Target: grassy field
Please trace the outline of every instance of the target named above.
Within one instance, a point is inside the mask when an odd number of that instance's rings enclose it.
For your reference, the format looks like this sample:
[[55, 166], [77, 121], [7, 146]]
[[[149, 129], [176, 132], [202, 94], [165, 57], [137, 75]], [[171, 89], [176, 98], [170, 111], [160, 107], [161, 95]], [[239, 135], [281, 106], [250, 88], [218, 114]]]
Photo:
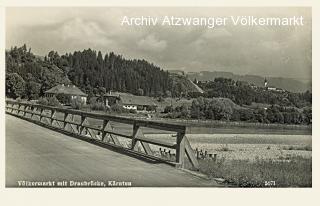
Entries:
[[208, 175], [213, 178], [223, 178], [225, 182], [238, 187], [312, 187], [312, 158], [305, 158], [298, 156], [293, 156], [288, 159], [256, 159], [255, 161], [243, 160], [227, 160], [223, 158], [219, 158], [215, 163], [209, 160], [200, 160], [200, 171]]
[[[211, 153], [216, 154], [216, 159], [199, 159], [200, 171], [212, 178], [223, 178], [226, 183], [239, 187], [312, 187], [312, 139], [311, 135], [288, 135], [258, 134], [191, 134], [188, 138], [193, 148]], [[169, 141], [174, 141], [174, 138], [166, 134], [158, 135], [154, 135], [150, 134], [149, 137]], [[187, 163], [187, 167], [191, 169], [191, 165]], [[153, 147], [154, 151], [159, 148]], [[170, 153], [174, 153], [173, 149]]]

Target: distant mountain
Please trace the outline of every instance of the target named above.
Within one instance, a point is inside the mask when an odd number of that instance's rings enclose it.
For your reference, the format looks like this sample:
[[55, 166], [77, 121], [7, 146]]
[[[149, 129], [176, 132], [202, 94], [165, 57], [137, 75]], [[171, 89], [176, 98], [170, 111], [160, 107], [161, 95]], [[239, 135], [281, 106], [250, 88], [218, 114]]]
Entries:
[[[229, 78], [238, 81], [246, 81], [246, 82], [255, 84], [257, 86], [264, 86], [264, 81], [265, 77], [254, 75], [240, 75], [234, 74], [230, 72], [216, 71], [202, 71], [200, 72], [190, 72], [186, 73], [186, 76], [191, 80], [198, 79], [196, 80], [203, 81], [208, 81], [213, 80], [218, 77]], [[309, 81], [303, 81], [295, 79], [290, 78], [274, 77], [266, 77], [268, 82], [269, 86], [272, 86], [284, 89], [288, 91], [295, 92], [304, 92], [308, 90], [310, 90], [310, 92], [312, 87], [311, 84], [311, 80]]]

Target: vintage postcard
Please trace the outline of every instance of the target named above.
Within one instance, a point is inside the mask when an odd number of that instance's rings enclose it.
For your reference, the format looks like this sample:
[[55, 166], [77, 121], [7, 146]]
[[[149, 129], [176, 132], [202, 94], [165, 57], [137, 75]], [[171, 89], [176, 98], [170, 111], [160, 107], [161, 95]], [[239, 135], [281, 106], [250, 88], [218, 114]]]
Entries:
[[315, 123], [313, 111], [313, 47], [312, 6], [239, 7], [231, 6], [220, 7], [188, 6], [177, 7], [161, 6], [81, 6], [55, 6], [27, 7], [11, 6], [5, 8], [4, 84], [5, 158], [4, 188], [26, 190], [33, 188], [58, 188], [63, 190], [77, 188], [103, 188], [108, 191], [121, 187], [124, 192], [132, 188], [191, 188], [226, 189], [263, 188], [271, 191], [275, 188], [314, 188], [314, 137], [312, 127]]

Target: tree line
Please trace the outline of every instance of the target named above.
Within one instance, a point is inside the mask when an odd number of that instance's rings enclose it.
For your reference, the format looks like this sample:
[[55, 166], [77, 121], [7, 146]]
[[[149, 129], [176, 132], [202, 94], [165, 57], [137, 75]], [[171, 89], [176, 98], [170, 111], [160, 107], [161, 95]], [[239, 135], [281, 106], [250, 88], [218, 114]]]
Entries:
[[[103, 56], [101, 52], [89, 49], [72, 53], [68, 53], [60, 56], [56, 51], [51, 51], [43, 58], [35, 56], [24, 44], [22, 47], [14, 47], [6, 52], [6, 75], [7, 87], [6, 92], [7, 96], [15, 98], [19, 97], [22, 98], [35, 99], [40, 96], [43, 96], [44, 92], [49, 89], [58, 84], [74, 84], [88, 94], [89, 98], [104, 91], [115, 91], [126, 92], [138, 95], [153, 96], [171, 96], [175, 89], [174, 82], [167, 71], [162, 70], [157, 66], [144, 60], [139, 60], [135, 59], [131, 60], [126, 59], [112, 52], [108, 53]], [[29, 87], [32, 87], [32, 95], [27, 93]]]
[[312, 102], [312, 94], [309, 90], [303, 93], [295, 93], [287, 91], [281, 92], [273, 91], [269, 91], [262, 87], [256, 87], [245, 82], [241, 81], [235, 81], [231, 79], [225, 78], [215, 78], [214, 81], [207, 82], [203, 83], [198, 81], [198, 85], [206, 92], [203, 96], [208, 98], [217, 97], [222, 97], [231, 99], [234, 102], [239, 105], [251, 105], [253, 102], [258, 103], [269, 104], [273, 104], [282, 106], [286, 107], [291, 106], [301, 108], [311, 106]]
[[178, 106], [174, 108], [171, 106], [167, 106], [164, 111], [166, 117], [171, 118], [196, 119], [211, 120], [234, 121], [242, 121], [253, 122], [266, 123], [289, 124], [312, 124], [312, 107], [305, 107], [301, 109], [294, 107], [286, 107], [274, 104], [268, 107], [264, 108], [255, 108], [241, 107], [235, 104], [230, 99], [224, 98], [210, 98], [198, 97], [192, 101], [191, 107], [185, 104]]
[[171, 91], [171, 87], [173, 83], [168, 72], [161, 69], [157, 66], [144, 60], [139, 60], [135, 59], [131, 60], [126, 59], [121, 56], [111, 52], [104, 55], [99, 51], [97, 52], [90, 49], [82, 51], [77, 51], [72, 54], [70, 53], [60, 56], [55, 52], [49, 52], [48, 56], [45, 57], [45, 61], [49, 62], [61, 68], [64, 68], [64, 71], [72, 82], [86, 92], [89, 96], [89, 97], [95, 94], [97, 89], [103, 88], [107, 91], [117, 91], [126, 92], [138, 95], [153, 96], [163, 96], [167, 91]]
[[37, 99], [41, 96], [43, 96], [45, 91], [49, 89], [58, 84], [69, 84], [70, 81], [66, 75], [61, 69], [54, 65], [44, 61], [40, 57], [36, 57], [31, 51], [31, 49], [27, 49], [26, 44], [21, 47], [14, 47], [9, 50], [5, 52], [6, 64], [6, 96], [14, 99], [19, 98], [33, 99]]

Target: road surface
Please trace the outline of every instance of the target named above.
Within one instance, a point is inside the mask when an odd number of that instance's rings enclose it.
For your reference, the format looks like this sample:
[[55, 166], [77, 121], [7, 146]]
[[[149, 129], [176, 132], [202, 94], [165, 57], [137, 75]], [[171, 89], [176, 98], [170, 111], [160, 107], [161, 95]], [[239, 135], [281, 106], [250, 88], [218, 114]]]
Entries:
[[222, 186], [213, 181], [202, 178], [162, 163], [153, 164], [104, 148], [98, 146], [42, 127], [27, 121], [6, 114], [6, 187], [18, 187], [18, 181], [40, 182], [51, 181], [58, 182], [67, 181], [70, 188], [70, 180], [81, 184], [85, 181], [94, 181], [105, 182], [106, 186], [111, 181], [131, 183], [131, 186], [152, 186], [159, 187], [163, 186], [194, 187], [215, 187]]

